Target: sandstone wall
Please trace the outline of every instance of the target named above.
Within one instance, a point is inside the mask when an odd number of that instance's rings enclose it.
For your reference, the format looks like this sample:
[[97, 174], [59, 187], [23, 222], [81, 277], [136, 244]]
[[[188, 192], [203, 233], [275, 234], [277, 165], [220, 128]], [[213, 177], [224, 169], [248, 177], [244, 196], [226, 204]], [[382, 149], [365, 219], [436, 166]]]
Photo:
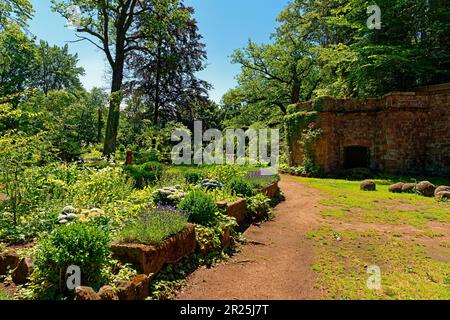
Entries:
[[[320, 104], [308, 103], [298, 105], [297, 109], [320, 110], [318, 122], [324, 132], [320, 139], [314, 143], [315, 162], [326, 171], [341, 170], [344, 166], [346, 147], [358, 146], [367, 147], [370, 152], [370, 168], [376, 170], [397, 173], [416, 173], [450, 174], [450, 86], [446, 87], [439, 86], [439, 91], [427, 88], [415, 92], [399, 93], [392, 93], [378, 99], [363, 99], [342, 100], [327, 98], [322, 99]], [[291, 163], [295, 165], [301, 165], [303, 161], [303, 154], [299, 140], [291, 146]]]

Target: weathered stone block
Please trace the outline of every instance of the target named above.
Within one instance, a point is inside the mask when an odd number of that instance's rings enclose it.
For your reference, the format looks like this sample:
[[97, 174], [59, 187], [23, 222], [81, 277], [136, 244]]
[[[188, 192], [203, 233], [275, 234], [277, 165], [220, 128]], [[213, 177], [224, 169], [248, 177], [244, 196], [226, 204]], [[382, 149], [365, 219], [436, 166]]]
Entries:
[[184, 230], [156, 245], [132, 244], [127, 244], [115, 243], [111, 245], [111, 248], [115, 257], [124, 263], [130, 263], [144, 273], [148, 275], [158, 273], [165, 264], [174, 264], [193, 253], [195, 249], [196, 245], [195, 229], [192, 224], [188, 224]]

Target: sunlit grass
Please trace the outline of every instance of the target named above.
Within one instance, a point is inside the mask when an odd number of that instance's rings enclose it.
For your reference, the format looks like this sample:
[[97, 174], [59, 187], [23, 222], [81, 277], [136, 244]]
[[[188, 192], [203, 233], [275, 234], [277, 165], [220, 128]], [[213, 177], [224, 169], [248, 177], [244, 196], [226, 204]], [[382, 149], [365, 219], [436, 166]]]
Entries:
[[390, 181], [382, 180], [374, 180], [377, 184], [377, 191], [373, 192], [367, 192], [359, 190], [359, 182], [343, 180], [327, 179], [314, 179], [298, 178], [301, 182], [305, 183], [322, 191], [326, 198], [320, 203], [327, 208], [321, 213], [323, 217], [336, 219], [349, 222], [356, 221], [368, 223], [407, 224], [417, 227], [425, 228], [427, 223], [431, 221], [444, 222], [450, 222], [450, 202], [439, 202], [432, 198], [423, 197], [415, 194], [395, 194], [388, 191]]

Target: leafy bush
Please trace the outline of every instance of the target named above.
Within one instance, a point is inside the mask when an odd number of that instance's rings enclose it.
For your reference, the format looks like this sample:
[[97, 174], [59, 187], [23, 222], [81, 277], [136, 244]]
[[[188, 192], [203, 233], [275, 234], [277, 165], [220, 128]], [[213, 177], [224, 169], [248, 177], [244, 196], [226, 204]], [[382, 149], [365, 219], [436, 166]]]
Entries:
[[147, 186], [154, 185], [161, 177], [163, 173], [163, 168], [161, 164], [157, 162], [148, 162], [141, 165], [127, 165], [123, 168], [125, 173], [129, 176], [134, 179], [136, 188], [141, 189]]
[[120, 231], [117, 236], [118, 241], [124, 243], [156, 244], [183, 230], [188, 220], [188, 214], [172, 206], [162, 206], [150, 207], [143, 208], [139, 214], [135, 216], [130, 216], [128, 221], [125, 222], [125, 226]]
[[235, 178], [230, 181], [229, 185], [231, 189], [236, 195], [245, 197], [249, 197], [254, 196], [256, 192], [252, 184], [244, 179], [239, 177], [240, 178]]
[[186, 172], [185, 171], [184, 176], [186, 183], [191, 184], [195, 184], [202, 180], [204, 177], [203, 173], [202, 173], [199, 171], [190, 170]]
[[178, 185], [171, 187], [167, 187], [160, 189], [156, 190], [152, 192], [153, 202], [157, 204], [166, 205], [177, 205], [186, 195], [186, 193], [182, 190], [180, 185]]
[[99, 171], [88, 169], [84, 171], [80, 178], [70, 189], [72, 199], [71, 204], [76, 207], [83, 208], [89, 208], [100, 207], [105, 204], [113, 202], [117, 200], [125, 200], [132, 191], [133, 189], [133, 184], [123, 172], [121, 169], [115, 168], [107, 168]]
[[212, 166], [208, 171], [207, 177], [211, 179], [216, 179], [224, 183], [228, 182], [234, 178], [242, 175], [245, 169], [243, 166], [235, 165], [221, 165], [219, 166]]
[[255, 222], [256, 221], [264, 221], [268, 220], [272, 218], [272, 209], [270, 205], [271, 200], [267, 197], [262, 194], [258, 194], [252, 197], [247, 198], [247, 214], [250, 220]]
[[164, 169], [162, 164], [158, 162], [152, 161], [151, 161], [143, 164], [143, 166], [144, 170], [154, 172], [157, 178], [160, 179], [163, 174]]
[[213, 197], [204, 192], [200, 191], [192, 191], [180, 202], [179, 207], [182, 211], [190, 213], [189, 221], [193, 223], [204, 225], [210, 225], [215, 222], [216, 216], [217, 206], [215, 201]]
[[7, 212], [0, 213], [0, 240], [9, 243], [25, 243], [33, 240], [42, 233], [50, 232], [54, 227], [57, 221], [58, 212], [58, 208], [47, 208], [45, 209], [40, 209], [33, 211], [29, 214], [20, 217], [19, 222], [14, 224], [13, 215]]
[[33, 284], [37, 290], [36, 294], [40, 297], [54, 298], [66, 292], [66, 271], [69, 266], [74, 265], [81, 268], [82, 285], [89, 286], [97, 288], [103, 284], [102, 269], [108, 262], [110, 255], [109, 246], [110, 238], [108, 233], [88, 223], [77, 223], [59, 227], [46, 237], [39, 242], [35, 254], [35, 270], [31, 278]]
[[157, 181], [157, 177], [155, 173], [156, 172], [145, 170], [147, 169], [142, 166], [138, 165], [128, 165], [123, 168], [125, 173], [129, 176], [134, 179], [135, 183], [135, 188], [140, 189], [141, 189], [154, 183]]

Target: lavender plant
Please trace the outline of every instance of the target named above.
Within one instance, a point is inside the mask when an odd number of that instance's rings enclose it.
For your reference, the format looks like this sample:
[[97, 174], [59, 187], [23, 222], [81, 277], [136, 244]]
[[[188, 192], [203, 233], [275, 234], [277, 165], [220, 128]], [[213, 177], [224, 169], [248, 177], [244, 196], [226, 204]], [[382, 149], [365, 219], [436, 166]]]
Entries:
[[183, 230], [187, 223], [189, 216], [187, 213], [172, 206], [164, 205], [159, 205], [155, 206], [149, 205], [141, 210], [137, 215], [129, 215], [124, 227], [117, 233], [117, 240], [122, 243], [156, 244]]

